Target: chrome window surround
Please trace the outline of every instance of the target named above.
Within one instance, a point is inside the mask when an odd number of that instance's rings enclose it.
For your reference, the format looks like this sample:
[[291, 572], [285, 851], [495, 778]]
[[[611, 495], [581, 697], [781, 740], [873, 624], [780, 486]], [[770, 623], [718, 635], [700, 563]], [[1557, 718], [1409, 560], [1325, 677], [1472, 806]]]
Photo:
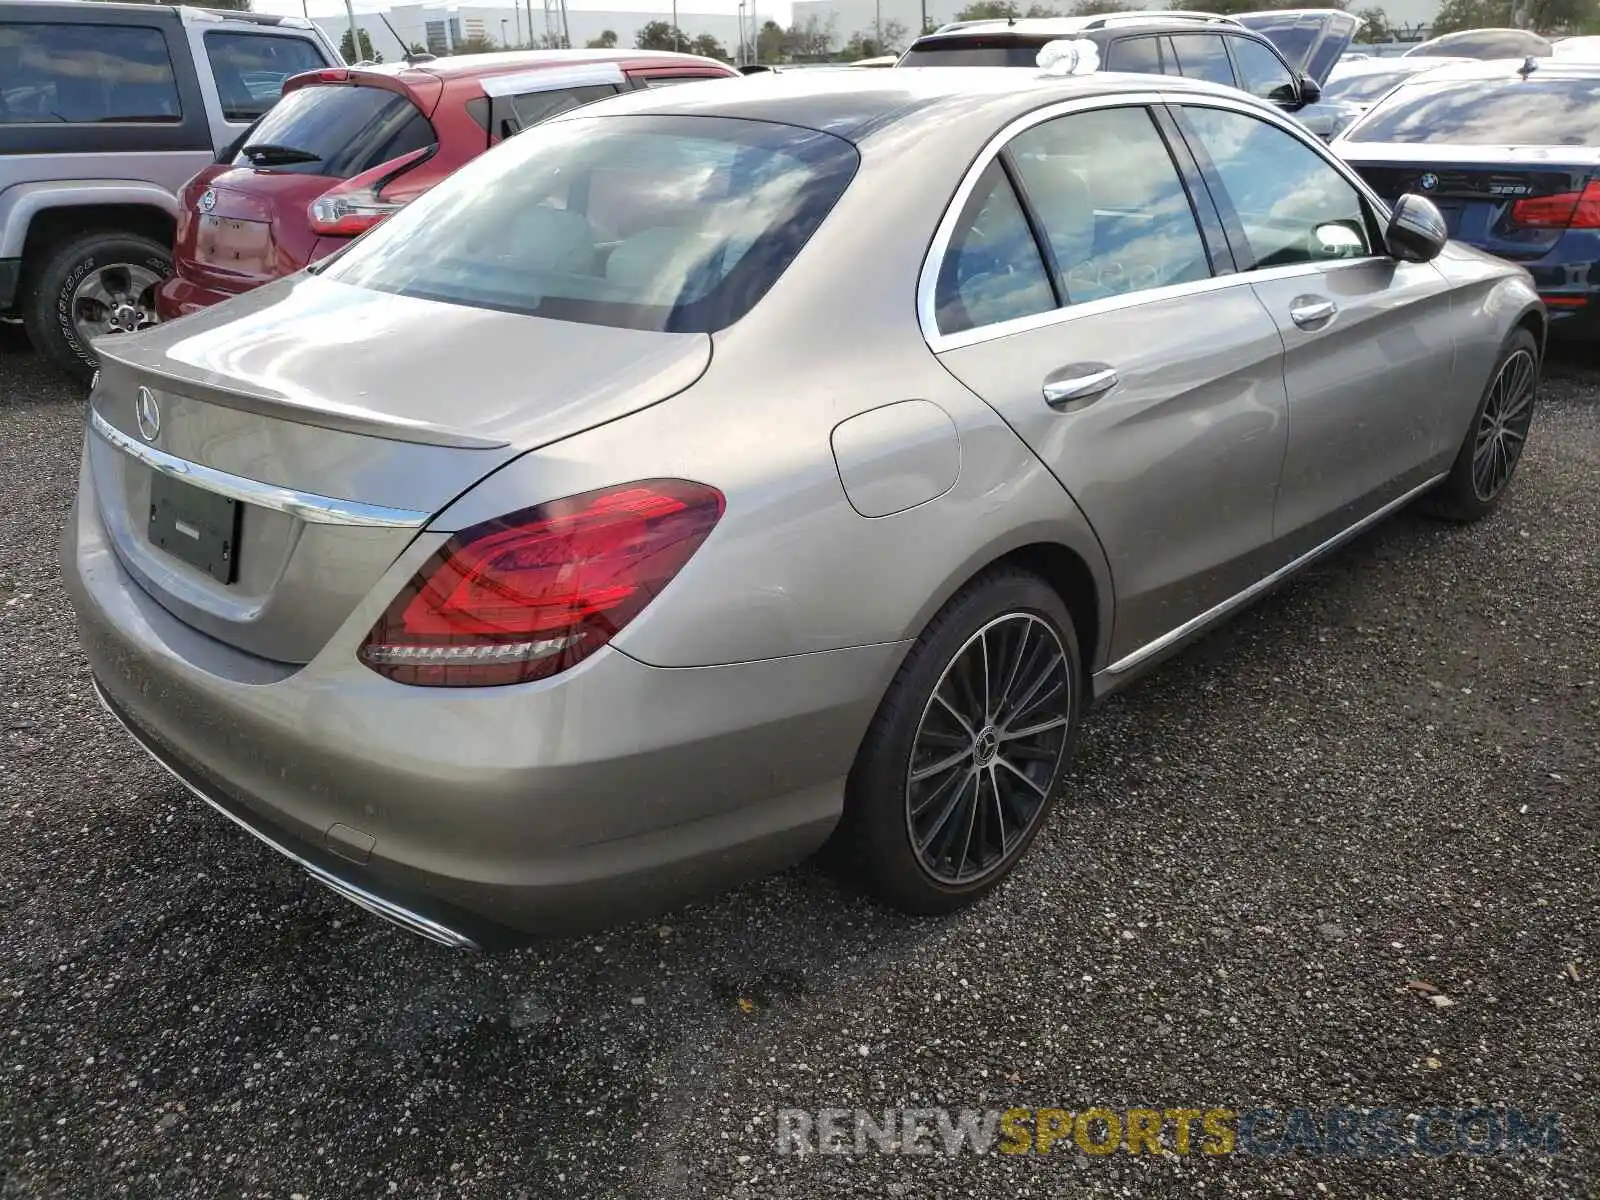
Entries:
[[1388, 207], [1359, 176], [1308, 132], [1273, 108], [1255, 100], [1203, 93], [1143, 91], [1056, 102], [1015, 119], [988, 141], [968, 169], [939, 224], [918, 278], [916, 301], [919, 324], [929, 348], [936, 354], [1131, 306], [1246, 285], [1254, 281], [1292, 278], [1389, 258], [1384, 253], [1357, 259], [1333, 259], [1217, 276], [1198, 281], [1139, 290], [947, 334], [939, 332], [936, 316], [937, 279], [961, 214], [982, 173], [1019, 134], [1046, 121], [1079, 112], [1118, 107], [1159, 105], [1219, 108], [1254, 117], [1297, 138], [1339, 173], [1373, 208], [1382, 223], [1390, 216]]
[[195, 486], [258, 507], [281, 512], [308, 523], [389, 528], [418, 529], [426, 524], [432, 514], [328, 497], [253, 480], [188, 461], [137, 440], [110, 424], [99, 412], [90, 409], [90, 427], [105, 442], [157, 472], [189, 482]]

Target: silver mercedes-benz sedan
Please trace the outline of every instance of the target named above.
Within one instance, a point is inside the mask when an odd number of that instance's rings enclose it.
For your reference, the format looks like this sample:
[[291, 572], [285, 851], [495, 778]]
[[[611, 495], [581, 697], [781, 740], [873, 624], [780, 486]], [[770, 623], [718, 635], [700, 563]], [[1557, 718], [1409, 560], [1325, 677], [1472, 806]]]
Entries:
[[893, 906], [929, 914], [970, 902], [1008, 874], [1054, 804], [1075, 731], [1089, 705], [1362, 528], [1418, 498], [1453, 520], [1488, 514], [1504, 494], [1529, 428], [1546, 316], [1522, 269], [1452, 243], [1426, 199], [1385, 204], [1293, 120], [1236, 91], [1175, 78], [946, 69], [800, 73], [639, 93], [573, 112], [499, 146], [326, 263], [218, 308], [104, 345], [63, 562], [99, 693], [134, 737], [199, 796], [349, 898], [434, 939], [457, 945], [617, 921], [783, 866], [823, 847]]

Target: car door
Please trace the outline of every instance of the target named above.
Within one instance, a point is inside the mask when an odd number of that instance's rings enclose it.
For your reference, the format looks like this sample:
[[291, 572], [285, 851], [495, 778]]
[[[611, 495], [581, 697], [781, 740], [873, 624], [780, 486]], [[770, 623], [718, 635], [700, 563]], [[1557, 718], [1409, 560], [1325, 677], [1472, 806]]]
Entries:
[[1216, 218], [1198, 185], [1187, 184], [1155, 115], [1144, 104], [1079, 105], [1019, 132], [996, 158], [980, 164], [946, 220], [924, 281], [924, 319], [931, 345], [949, 371], [993, 406], [1048, 465], [1094, 526], [1106, 552], [1117, 590], [1112, 665], [1234, 595], [1270, 570], [1273, 508], [1287, 432], [1281, 340], [1244, 277], [1233, 275]]
[[1423, 482], [1437, 453], [1454, 360], [1449, 285], [1431, 264], [1400, 263], [1382, 251], [1376, 211], [1345, 171], [1304, 136], [1260, 113], [1208, 99], [1186, 99], [1175, 111], [1220, 210], [1235, 258], [1282, 335], [1289, 418], [1288, 442], [1275, 523], [1276, 536], [1297, 553], [1313, 547]]

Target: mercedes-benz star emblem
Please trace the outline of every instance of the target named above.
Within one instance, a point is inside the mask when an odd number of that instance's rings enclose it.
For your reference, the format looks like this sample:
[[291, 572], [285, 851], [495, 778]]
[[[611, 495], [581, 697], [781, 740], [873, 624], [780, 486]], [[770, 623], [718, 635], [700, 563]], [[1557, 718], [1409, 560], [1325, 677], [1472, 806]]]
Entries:
[[215, 206], [217, 198], [214, 189], [208, 188], [199, 199], [197, 207], [203, 213], [210, 213]]
[[148, 441], [154, 441], [159, 434], [161, 418], [160, 410], [157, 400], [149, 388], [142, 386], [138, 389], [136, 403], [136, 418], [140, 433]]
[[1420, 176], [1418, 183], [1420, 188], [1426, 191], [1431, 191], [1437, 188], [1439, 181], [1438, 176], [1433, 173], [1425, 173]]

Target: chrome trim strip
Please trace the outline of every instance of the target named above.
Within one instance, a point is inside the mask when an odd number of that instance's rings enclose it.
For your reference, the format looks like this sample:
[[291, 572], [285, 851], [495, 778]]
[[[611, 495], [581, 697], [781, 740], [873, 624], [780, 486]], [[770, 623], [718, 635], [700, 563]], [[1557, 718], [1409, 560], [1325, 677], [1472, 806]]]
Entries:
[[188, 461], [137, 440], [109, 423], [99, 412], [90, 409], [90, 427], [110, 445], [156, 471], [242, 502], [284, 513], [309, 523], [355, 526], [414, 529], [424, 526], [431, 514], [328, 497], [256, 481]]
[[1337, 259], [1214, 276], [1204, 280], [1134, 291], [949, 334], [938, 331], [935, 303], [938, 273], [960, 216], [981, 175], [1015, 136], [1040, 123], [1076, 112], [1130, 106], [1185, 105], [1221, 108], [1252, 116], [1279, 127], [1316, 152], [1371, 203], [1381, 219], [1387, 219], [1390, 210], [1352, 168], [1331, 153], [1321, 141], [1279, 111], [1265, 104], [1199, 91], [1163, 91], [1105, 95], [1055, 103], [1013, 119], [985, 145], [973, 161], [941, 220], [919, 273], [916, 302], [919, 324], [929, 348], [936, 354], [1101, 313], [1255, 283], [1311, 275], [1388, 258], [1383, 254], [1357, 259]]
[[188, 791], [243, 830], [304, 870], [315, 880], [371, 913], [435, 942], [456, 949], [479, 949], [478, 944], [466, 935], [365, 890], [306, 860], [228, 810], [181, 775], [154, 750], [142, 733], [127, 722], [111, 707], [97, 680], [91, 677], [91, 686], [99, 703], [150, 757]]
[[1141, 647], [1097, 673], [1096, 680], [1124, 673], [1252, 601], [1320, 556], [1334, 549], [1413, 500], [1445, 479], [1449, 473], [1440, 473], [1386, 504], [1327, 540], [1233, 596]]

